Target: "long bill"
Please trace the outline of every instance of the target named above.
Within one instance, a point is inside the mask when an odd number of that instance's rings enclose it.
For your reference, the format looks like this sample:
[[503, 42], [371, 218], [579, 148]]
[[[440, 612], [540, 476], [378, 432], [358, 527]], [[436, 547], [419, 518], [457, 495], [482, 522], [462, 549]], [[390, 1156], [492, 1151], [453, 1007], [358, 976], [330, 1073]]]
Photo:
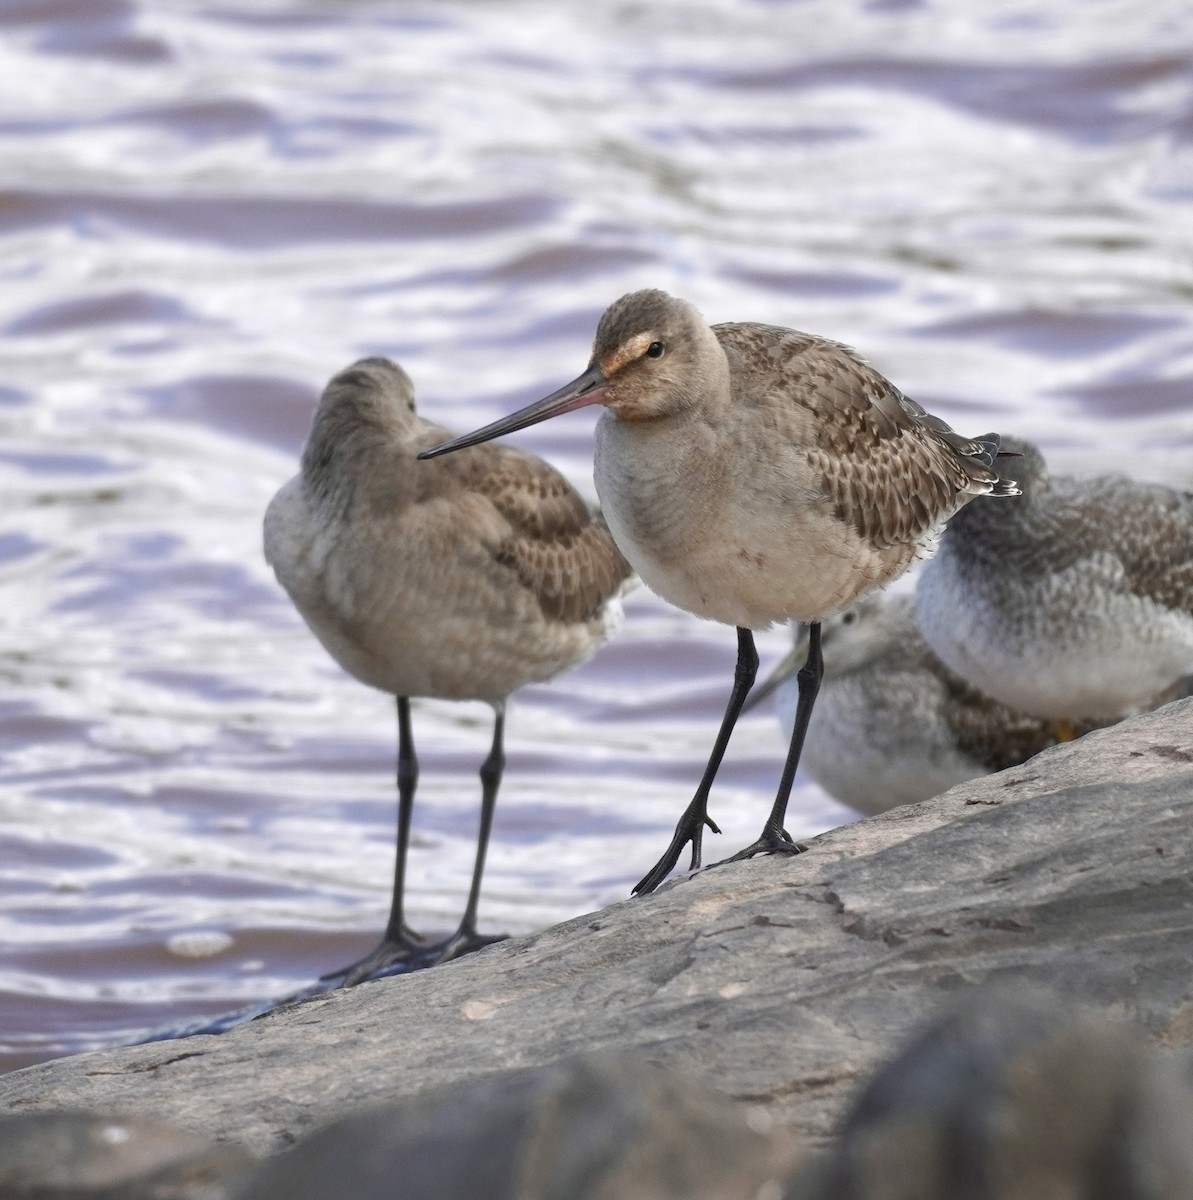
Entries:
[[552, 417], [603, 401], [608, 381], [597, 365], [592, 364], [579, 377], [550, 395], [506, 417], [500, 419], [472, 433], [462, 435], [420, 452], [417, 458], [428, 459], [485, 442], [544, 421]]

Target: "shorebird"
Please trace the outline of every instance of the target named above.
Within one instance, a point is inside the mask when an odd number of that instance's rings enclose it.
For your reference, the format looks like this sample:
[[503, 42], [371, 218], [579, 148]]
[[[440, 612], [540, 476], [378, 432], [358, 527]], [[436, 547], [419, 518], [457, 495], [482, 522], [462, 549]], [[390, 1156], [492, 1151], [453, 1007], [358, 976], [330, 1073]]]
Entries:
[[1011, 461], [1023, 496], [999, 505], [976, 502], [955, 518], [942, 539], [938, 555], [926, 565], [917, 583], [917, 615], [926, 640], [946, 664], [989, 695], [1026, 712], [1052, 718], [1117, 718], [1135, 711], [1193, 669], [1193, 494], [1112, 474], [1083, 480], [1062, 476], [1050, 478], [1042, 453], [1029, 442], [1007, 439], [1006, 446], [1022, 456]]
[[[559, 473], [533, 455], [497, 445], [438, 463], [419, 463], [417, 454], [451, 434], [416, 415], [412, 383], [402, 368], [383, 358], [365, 358], [333, 377], [318, 403], [298, 473], [269, 504], [264, 523], [265, 557], [309, 627], [339, 665], [364, 683], [396, 697], [398, 720], [398, 826], [391, 913], [381, 943], [360, 962], [323, 978], [331, 986], [352, 985], [400, 963], [431, 965], [498, 940], [477, 933], [476, 918], [488, 840], [504, 764], [503, 739], [506, 699], [527, 683], [545, 681], [589, 658], [621, 622], [620, 594], [631, 572], [602, 521]], [[480, 771], [482, 793], [477, 852], [465, 913], [457, 931], [444, 942], [430, 946], [409, 929], [403, 917], [405, 870], [418, 766], [411, 734], [411, 697], [486, 701], [496, 712], [492, 745]]]
[[424, 458], [471, 446], [589, 404], [605, 406], [596, 433], [595, 483], [614, 540], [648, 587], [683, 610], [736, 627], [738, 647], [733, 689], [708, 765], [664, 855], [633, 890], [640, 895], [658, 887], [690, 844], [693, 869], [700, 864], [703, 829], [718, 830], [708, 814], [708, 794], [759, 663], [752, 632], [791, 618], [811, 625], [807, 660], [799, 675], [799, 705], [792, 740], [774, 803], [759, 838], [732, 860], [767, 851], [794, 853], [797, 849], [783, 826], [787, 803], [822, 670], [819, 621], [896, 577], [931, 548], [945, 520], [976, 495], [1015, 493], [992, 469], [998, 435], [967, 439], [922, 409], [840, 343], [791, 329], [755, 323], [708, 325], [691, 304], [654, 289], [624, 295], [601, 316], [589, 365], [577, 379], [538, 402], [477, 431], [423, 452]]
[[[876, 593], [823, 623], [824, 679], [803, 749], [801, 765], [834, 799], [868, 815], [931, 798], [962, 782], [1017, 765], [1062, 739], [1052, 721], [1019, 712], [990, 698], [947, 668], [928, 647], [916, 623], [914, 596], [885, 597]], [[746, 709], [754, 707], [773, 691], [781, 727], [789, 740], [793, 729], [796, 705], [795, 672], [807, 653], [807, 626], [793, 626], [794, 648], [750, 697]], [[1087, 721], [1072, 730], [1076, 737], [1109, 722]]]

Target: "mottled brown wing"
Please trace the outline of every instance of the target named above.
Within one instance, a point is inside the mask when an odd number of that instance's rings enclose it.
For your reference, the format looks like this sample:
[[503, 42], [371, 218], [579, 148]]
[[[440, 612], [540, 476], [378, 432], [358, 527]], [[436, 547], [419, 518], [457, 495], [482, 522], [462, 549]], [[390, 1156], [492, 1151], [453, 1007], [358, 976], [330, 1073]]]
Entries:
[[[950, 702], [944, 714], [959, 750], [994, 772], [1020, 764], [1061, 740], [1060, 726], [1055, 722], [1021, 713], [989, 698], [959, 677], [942, 669]], [[1070, 724], [1069, 736], [1078, 737], [1113, 722], [1085, 720]]]
[[989, 698], [950, 672], [944, 672], [949, 699], [944, 716], [958, 749], [991, 771], [998, 771], [1020, 764], [1058, 741], [1050, 721], [1019, 713]]
[[1193, 495], [1162, 486], [1141, 483], [1119, 476], [1089, 480], [1087, 504], [1074, 509], [1091, 527], [1091, 534], [1099, 538], [1112, 537], [1116, 554], [1124, 569], [1127, 585], [1133, 594], [1144, 597], [1174, 611], [1193, 615]]
[[[440, 466], [453, 475], [455, 482], [487, 498], [508, 525], [508, 533], [491, 548], [497, 562], [515, 572], [521, 583], [535, 596], [545, 616], [569, 624], [593, 620], [630, 575], [632, 570], [615, 546], [606, 525], [562, 475], [540, 459], [509, 447], [487, 444], [434, 460], [427, 466]], [[443, 434], [436, 432], [426, 445], [443, 440]]]
[[1193, 560], [1187, 559], [1182, 562], [1171, 562], [1152, 574], [1140, 574], [1132, 578], [1134, 594], [1143, 596], [1174, 611], [1193, 615]]
[[810, 466], [823, 475], [824, 492], [840, 518], [877, 546], [905, 544], [921, 540], [972, 496], [990, 491], [999, 481], [991, 467], [998, 439], [966, 439], [903, 395], [892, 384], [839, 343], [782, 327], [737, 324], [715, 326], [718, 339], [740, 368], [734, 376], [756, 380], [775, 399], [796, 405], [806, 413], [805, 434]]

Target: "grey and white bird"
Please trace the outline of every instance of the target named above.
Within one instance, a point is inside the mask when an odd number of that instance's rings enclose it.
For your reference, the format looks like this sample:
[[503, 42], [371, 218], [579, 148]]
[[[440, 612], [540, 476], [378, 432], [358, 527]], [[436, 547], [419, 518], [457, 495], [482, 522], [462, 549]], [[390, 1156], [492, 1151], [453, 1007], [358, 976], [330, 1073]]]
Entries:
[[[381, 942], [364, 960], [324, 978], [329, 987], [359, 982], [397, 964], [429, 965], [497, 940], [477, 933], [476, 918], [488, 840], [504, 763], [503, 736], [506, 699], [520, 687], [551, 678], [585, 661], [613, 634], [621, 621], [620, 595], [631, 572], [600, 518], [558, 471], [527, 452], [491, 445], [439, 462], [419, 462], [418, 453], [451, 435], [416, 414], [412, 384], [402, 368], [384, 358], [366, 358], [333, 377], [318, 403], [298, 474], [273, 498], [264, 520], [265, 556], [304, 620], [338, 664], [362, 682], [397, 697], [399, 817], [391, 913]], [[486, 701], [496, 711], [492, 747], [481, 768], [482, 796], [476, 860], [465, 912], [457, 932], [445, 942], [430, 946], [409, 929], [404, 918], [405, 869], [418, 768], [411, 734], [411, 697]]]
[[1049, 475], [1043, 455], [1030, 442], [1006, 438], [1005, 447], [1022, 455], [1002, 462], [1019, 484], [1023, 496], [999, 504], [973, 503], [955, 517], [942, 538], [938, 554], [925, 566], [917, 582], [917, 617], [927, 642], [947, 665], [985, 693], [1027, 713], [1054, 718], [1117, 718], [1138, 710], [1193, 669], [1193, 494], [1113, 474], [1084, 479]]
[[[831, 797], [869, 816], [933, 797], [962, 782], [1017, 765], [1065, 738], [1056, 722], [1020, 712], [988, 697], [945, 666], [930, 649], [916, 625], [914, 596], [874, 594], [823, 623], [824, 678], [800, 759], [803, 768]], [[779, 722], [788, 740], [793, 728], [796, 704], [795, 672], [806, 655], [807, 627], [794, 626], [792, 650], [750, 697], [749, 707], [754, 707], [773, 691]], [[1071, 733], [1076, 737], [1109, 722], [1088, 721], [1077, 724]]]
[[515, 414], [423, 453], [428, 456], [459, 450], [590, 404], [605, 406], [596, 433], [595, 481], [604, 514], [617, 544], [648, 587], [683, 610], [737, 627], [738, 657], [731, 697], [705, 773], [665, 853], [634, 890], [641, 894], [657, 888], [690, 844], [693, 868], [700, 863], [703, 828], [717, 829], [708, 814], [709, 791], [759, 663], [752, 632], [788, 618], [811, 624], [808, 658], [800, 674], [800, 702], [789, 752], [772, 809], [757, 840], [733, 858], [797, 849], [784, 828], [786, 807], [822, 669], [819, 621], [901, 574], [934, 543], [946, 519], [975, 496], [1012, 494], [1015, 487], [992, 470], [998, 436], [966, 439], [929, 414], [841, 344], [791, 329], [755, 323], [708, 325], [691, 304], [654, 289], [622, 296], [600, 318], [589, 365], [575, 381]]

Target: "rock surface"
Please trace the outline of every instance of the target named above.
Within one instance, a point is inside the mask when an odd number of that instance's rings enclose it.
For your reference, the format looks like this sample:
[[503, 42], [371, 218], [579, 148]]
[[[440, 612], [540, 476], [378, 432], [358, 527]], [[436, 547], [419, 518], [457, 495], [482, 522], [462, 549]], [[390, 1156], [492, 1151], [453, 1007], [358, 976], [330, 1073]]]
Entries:
[[764, 1109], [810, 1144], [830, 1137], [858, 1084], [945, 1000], [974, 985], [1014, 979], [1044, 985], [1063, 999], [1134, 1022], [1162, 1047], [1193, 1042], [1193, 703], [1183, 701], [1047, 752], [1021, 767], [956, 788], [943, 797], [831, 832], [793, 859], [759, 859], [697, 874], [661, 891], [417, 975], [387, 979], [284, 1009], [225, 1034], [75, 1056], [0, 1077], [0, 1112], [79, 1109], [147, 1116], [264, 1154], [291, 1144], [314, 1128], [358, 1108], [519, 1067], [548, 1065], [593, 1050], [629, 1050], [644, 1062], [685, 1068], [720, 1092]]
[[1130, 1026], [1070, 1010], [1050, 994], [997, 987], [970, 991], [909, 1042], [862, 1089], [831, 1152], [803, 1168], [784, 1200], [1193, 1200], [1193, 1085], [1188, 1062], [1161, 1058]]
[[775, 1131], [766, 1115], [729, 1101], [680, 1072], [652, 1067], [624, 1054], [587, 1056], [547, 1067], [491, 1075], [421, 1095], [416, 1099], [357, 1113], [315, 1133], [291, 1151], [270, 1159], [237, 1195], [237, 1200], [331, 1200], [342, 1195], [362, 1200], [526, 1200], [760, 1200], [780, 1200], [801, 1156], [797, 1139], [788, 1131]]
[[220, 1200], [249, 1173], [254, 1161], [242, 1150], [144, 1119], [129, 1120], [104, 1114], [69, 1111], [0, 1117], [0, 1195], [7, 1200], [84, 1200], [89, 1197], [102, 1200]]

